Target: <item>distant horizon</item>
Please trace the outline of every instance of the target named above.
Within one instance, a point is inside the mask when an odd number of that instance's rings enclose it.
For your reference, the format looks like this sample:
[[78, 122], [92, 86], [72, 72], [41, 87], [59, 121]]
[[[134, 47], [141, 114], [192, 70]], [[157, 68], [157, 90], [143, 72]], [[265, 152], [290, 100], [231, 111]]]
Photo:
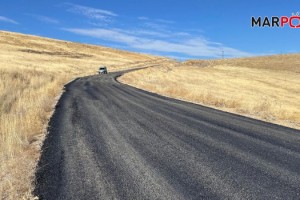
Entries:
[[117, 50], [130, 52], [140, 54], [152, 55], [153, 56], [162, 57], [177, 60], [183, 62], [183, 61], [196, 60], [210, 60], [235, 59], [251, 58], [262, 57], [274, 56], [287, 55], [300, 54], [300, 52], [284, 53], [275, 54], [263, 55], [256, 55], [245, 57], [223, 58], [205, 58], [207, 59], [201, 58], [181, 60], [173, 58], [166, 56], [164, 56], [153, 54], [143, 52], [127, 50], [123, 49], [116, 48], [114, 47], [106, 46], [99, 44], [94, 44], [79, 42], [54, 38], [43, 36], [38, 35], [30, 34], [23, 33], [10, 31], [6, 30], [0, 30], [0, 31], [10, 33], [19, 34], [28, 36], [39, 37], [41, 38], [55, 40], [63, 42], [68, 42], [82, 44], [94, 46], [98, 47], [102, 47], [109, 48]]
[[[300, 29], [293, 29], [288, 27], [280, 28], [268, 28], [251, 27], [251, 17], [268, 16], [291, 16], [300, 11], [300, 3], [292, 0], [284, 1], [274, 0], [272, 4], [256, 0], [249, 2], [238, 2], [231, 0], [225, 2], [218, 0], [204, 0], [200, 2], [196, 0], [191, 0], [184, 2], [174, 2], [170, 0], [155, 0], [151, 1], [141, 0], [130, 0], [123, 2], [112, 0], [104, 0], [100, 2], [86, 2], [82, 0], [63, 2], [57, 0], [42, 2], [35, 0], [29, 4], [24, 0], [12, 0], [2, 2], [0, 8], [0, 22], [1, 30], [38, 36], [79, 43], [101, 46], [128, 51], [167, 57], [179, 60], [204, 59], [238, 58], [281, 54], [300, 53], [300, 47], [296, 44]], [[18, 7], [14, 5], [23, 5]]]

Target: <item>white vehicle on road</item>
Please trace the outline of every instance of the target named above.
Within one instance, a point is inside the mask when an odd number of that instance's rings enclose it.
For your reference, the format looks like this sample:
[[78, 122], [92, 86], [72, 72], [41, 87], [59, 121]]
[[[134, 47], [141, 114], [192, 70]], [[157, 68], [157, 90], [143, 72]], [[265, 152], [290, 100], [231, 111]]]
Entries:
[[98, 74], [107, 74], [108, 72], [107, 73], [107, 68], [104, 66], [102, 66], [100, 67], [98, 72], [100, 73]]

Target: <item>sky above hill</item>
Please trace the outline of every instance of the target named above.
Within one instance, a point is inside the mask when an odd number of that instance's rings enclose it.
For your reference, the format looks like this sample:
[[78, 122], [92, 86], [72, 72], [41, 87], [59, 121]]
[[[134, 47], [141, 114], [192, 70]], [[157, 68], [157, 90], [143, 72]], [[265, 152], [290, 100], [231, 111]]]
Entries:
[[108, 0], [88, 1], [80, 0], [64, 2], [60, 0], [0, 0], [0, 30], [11, 31], [42, 36], [59, 39], [105, 46], [132, 51], [172, 57], [180, 60], [191, 59], [215, 58], [228, 57], [239, 57], [300, 52], [300, 44], [299, 39], [300, 29], [284, 28], [251, 28], [251, 17], [266, 16], [290, 16], [294, 13], [300, 12], [300, 0], [277, 0], [269, 1], [253, 0], [249, 1], [231, 0], [187, 0], [183, 1], [167, 0]]

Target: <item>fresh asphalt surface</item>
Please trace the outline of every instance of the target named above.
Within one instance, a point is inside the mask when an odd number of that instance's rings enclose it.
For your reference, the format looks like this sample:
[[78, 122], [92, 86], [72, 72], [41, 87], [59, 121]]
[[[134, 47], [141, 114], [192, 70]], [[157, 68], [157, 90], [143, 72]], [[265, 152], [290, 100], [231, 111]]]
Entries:
[[35, 194], [42, 199], [131, 199], [237, 199], [300, 199], [300, 131], [295, 130], [243, 117], [223, 112], [197, 105], [167, 98], [130, 87], [115, 81], [115, 77], [121, 74], [120, 72], [106, 75], [98, 75], [77, 79], [66, 86], [66, 90], [57, 105], [56, 110], [49, 124], [49, 133], [44, 143], [42, 156], [38, 165]]

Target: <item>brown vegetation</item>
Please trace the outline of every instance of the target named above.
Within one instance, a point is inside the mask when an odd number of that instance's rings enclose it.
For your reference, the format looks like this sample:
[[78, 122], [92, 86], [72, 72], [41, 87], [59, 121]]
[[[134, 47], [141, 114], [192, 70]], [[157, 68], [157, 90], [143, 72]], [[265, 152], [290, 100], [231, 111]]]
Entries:
[[177, 63], [162, 66], [154, 69], [152, 68], [132, 72], [124, 75], [119, 80], [130, 85], [167, 96], [213, 107], [227, 111], [244, 115], [279, 124], [300, 129], [300, 54], [291, 54], [289, 55], [284, 55], [261, 57], [220, 60], [196, 60], [188, 61], [180, 65]]
[[99, 65], [106, 65], [110, 71], [140, 66], [155, 61], [157, 57], [123, 51], [102, 47], [55, 40], [32, 36], [0, 31], [0, 137], [0, 199], [24, 199], [33, 198], [31, 195], [32, 183], [36, 162], [39, 157], [40, 146], [44, 136], [46, 125], [52, 112], [55, 101], [63, 89], [63, 85], [75, 78], [75, 77], [95, 74]]
[[76, 77], [95, 74], [99, 65], [106, 65], [110, 71], [148, 66], [157, 66], [155, 67], [132, 72], [120, 77], [121, 81], [134, 86], [168, 96], [194, 102], [245, 115], [293, 127], [300, 128], [300, 55], [285, 55], [264, 57], [207, 61], [188, 61], [182, 64], [157, 57], [95, 46], [75, 43], [0, 31], [0, 168], [0, 199], [28, 199], [33, 198], [31, 193], [33, 176], [40, 149], [45, 133], [47, 123], [53, 111], [53, 107], [64, 85]]

